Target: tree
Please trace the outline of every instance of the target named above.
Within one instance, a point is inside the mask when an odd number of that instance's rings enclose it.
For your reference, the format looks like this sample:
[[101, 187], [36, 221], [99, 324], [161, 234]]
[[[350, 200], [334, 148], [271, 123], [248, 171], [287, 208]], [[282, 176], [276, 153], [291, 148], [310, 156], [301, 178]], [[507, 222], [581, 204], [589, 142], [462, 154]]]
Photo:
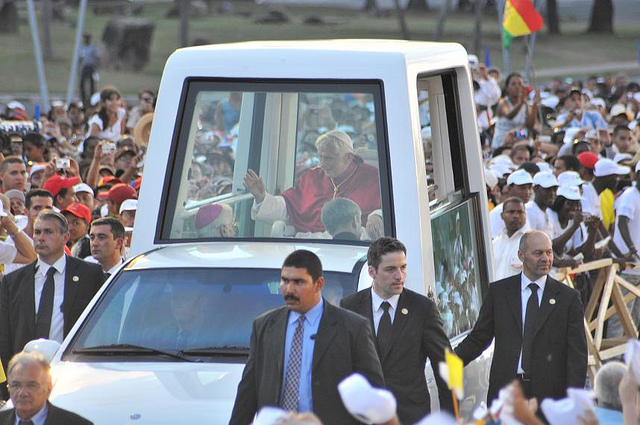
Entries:
[[613, 22], [613, 14], [614, 12], [612, 0], [594, 0], [591, 12], [590, 25], [587, 32], [592, 33], [614, 33]]
[[557, 4], [556, 0], [547, 0], [547, 26], [549, 34], [560, 34], [560, 29], [558, 15]]
[[425, 11], [428, 10], [429, 6], [428, 4], [428, 0], [409, 0], [406, 9], [411, 10], [421, 10]]

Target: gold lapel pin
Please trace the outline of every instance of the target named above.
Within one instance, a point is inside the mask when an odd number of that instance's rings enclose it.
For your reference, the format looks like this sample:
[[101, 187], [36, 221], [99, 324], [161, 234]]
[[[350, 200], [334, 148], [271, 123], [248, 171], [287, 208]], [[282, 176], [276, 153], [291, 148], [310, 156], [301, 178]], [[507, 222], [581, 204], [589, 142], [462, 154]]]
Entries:
[[550, 299], [549, 302], [551, 305], [555, 305], [556, 304], [556, 300], [554, 299]]
[[401, 311], [403, 315], [407, 315], [409, 311], [407, 310], [409, 309], [403, 308]]
[[72, 281], [76, 283], [79, 282], [79, 277], [77, 276], [73, 276], [72, 279]]

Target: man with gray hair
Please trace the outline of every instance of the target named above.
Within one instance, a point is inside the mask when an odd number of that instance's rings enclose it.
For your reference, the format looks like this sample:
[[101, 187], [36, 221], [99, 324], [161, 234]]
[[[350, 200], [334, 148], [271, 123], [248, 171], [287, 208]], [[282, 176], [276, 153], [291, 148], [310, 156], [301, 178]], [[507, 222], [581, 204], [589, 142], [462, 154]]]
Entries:
[[21, 352], [11, 359], [8, 366], [8, 387], [14, 408], [0, 412], [0, 424], [38, 425], [42, 424], [51, 425], [88, 425], [93, 423], [78, 415], [55, 406], [48, 401], [52, 388], [52, 382], [49, 365], [41, 354], [29, 352]]
[[321, 211], [321, 220], [327, 232], [331, 235], [333, 239], [342, 240], [360, 240], [361, 228], [361, 209], [354, 201], [344, 198], [337, 198], [324, 205]]
[[281, 220], [292, 226], [296, 232], [321, 232], [325, 230], [321, 220], [321, 210], [324, 204], [339, 197], [351, 199], [359, 206], [362, 212], [362, 220], [365, 225], [367, 216], [381, 207], [380, 182], [377, 168], [364, 162], [354, 151], [352, 141], [347, 133], [337, 130], [332, 130], [320, 136], [315, 143], [319, 160], [319, 166], [310, 169], [301, 174], [292, 188], [286, 190], [277, 196], [267, 193], [263, 179], [250, 168], [244, 179], [244, 184], [248, 191], [253, 194], [255, 200], [251, 215], [254, 220], [272, 222]]
[[27, 342], [40, 338], [55, 340], [61, 343], [94, 295], [105, 281], [101, 266], [65, 255], [65, 245], [69, 238], [68, 222], [64, 216], [56, 212], [45, 210], [40, 213], [36, 219], [34, 227], [34, 242], [37, 260], [5, 276], [0, 287], [0, 355], [3, 365], [7, 364], [13, 355], [21, 351]]
[[628, 368], [623, 363], [613, 361], [602, 366], [595, 376], [595, 383], [594, 388], [597, 401], [596, 415], [600, 425], [604, 425], [623, 424], [622, 404], [619, 392], [619, 385]]

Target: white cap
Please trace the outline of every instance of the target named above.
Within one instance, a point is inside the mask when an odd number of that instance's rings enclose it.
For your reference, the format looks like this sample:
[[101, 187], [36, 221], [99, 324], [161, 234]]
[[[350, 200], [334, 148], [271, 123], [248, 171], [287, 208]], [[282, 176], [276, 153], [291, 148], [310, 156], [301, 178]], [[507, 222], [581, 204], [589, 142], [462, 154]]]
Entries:
[[123, 201], [120, 207], [119, 213], [122, 214], [123, 211], [133, 211], [137, 210], [138, 199], [128, 199], [124, 201]]
[[541, 161], [536, 163], [536, 167], [537, 165], [539, 169], [539, 171], [544, 172], [550, 172], [552, 171], [551, 167], [549, 163], [544, 161]]
[[559, 174], [557, 178], [557, 183], [558, 181], [559, 186], [579, 186], [585, 182], [581, 179], [578, 172], [569, 170], [570, 171], [565, 171]]
[[560, 400], [555, 400], [548, 398], [541, 403], [541, 409], [550, 424], [579, 425], [579, 418], [585, 416], [585, 412], [590, 410], [595, 416], [595, 408], [593, 400], [593, 393], [587, 390], [572, 388], [567, 389], [568, 397]]
[[592, 105], [597, 106], [604, 108], [606, 108], [606, 104], [605, 100], [599, 97], [596, 97], [592, 99], [591, 98], [590, 102]]
[[479, 63], [479, 60], [477, 56], [472, 54], [470, 54], [468, 55], [469, 65], [472, 70], [473, 70], [477, 68]]
[[533, 184], [545, 188], [557, 187], [558, 183], [555, 176], [552, 172], [548, 171], [541, 171], [536, 173], [533, 179]]
[[508, 177], [507, 181], [507, 185], [518, 185], [533, 184], [533, 180], [531, 176], [525, 169], [520, 169], [515, 171]]
[[90, 186], [88, 184], [84, 183], [79, 183], [74, 186], [74, 192], [76, 193], [85, 192], [89, 193], [94, 194], [94, 192]]
[[625, 160], [629, 160], [633, 158], [633, 156], [629, 153], [618, 153], [614, 156], [613, 161], [618, 164], [622, 161]]
[[577, 201], [581, 200], [581, 195], [579, 187], [575, 186], [560, 186], [557, 191], [557, 196], [562, 196], [567, 199]]
[[613, 105], [610, 111], [610, 117], [614, 117], [621, 114], [626, 114], [627, 111], [625, 105], [617, 103]]
[[95, 93], [91, 96], [90, 101], [91, 106], [97, 106], [100, 102], [100, 93]]
[[44, 163], [35, 163], [31, 168], [29, 173], [29, 177], [30, 177], [37, 172], [41, 171], [46, 169], [46, 164]]
[[516, 167], [509, 156], [502, 154], [498, 155], [490, 160], [489, 163], [491, 166], [496, 165], [504, 165], [510, 167], [511, 170], [515, 170]]
[[573, 143], [576, 135], [581, 129], [580, 127], [569, 127], [565, 129], [565, 135], [564, 133], [563, 143]]
[[26, 110], [25, 106], [20, 102], [15, 100], [8, 103], [7, 106], [10, 109], [17, 109]]
[[612, 160], [607, 158], [601, 158], [595, 165], [594, 172], [594, 176], [598, 177], [602, 177], [612, 175], [625, 175], [630, 173], [630, 168], [625, 166], [621, 166], [617, 164]]
[[543, 99], [542, 99], [540, 103], [544, 106], [554, 110], [557, 106], [559, 102], [559, 98], [555, 95], [551, 95], [547, 97]]
[[585, 139], [599, 139], [599, 137], [598, 130], [593, 129], [589, 129], [585, 134]]
[[375, 424], [384, 423], [392, 419], [396, 413], [396, 401], [392, 393], [384, 389], [373, 388], [367, 380], [361, 374], [355, 373], [342, 380], [338, 385], [338, 390], [345, 407], [350, 414], [360, 421], [369, 424]]

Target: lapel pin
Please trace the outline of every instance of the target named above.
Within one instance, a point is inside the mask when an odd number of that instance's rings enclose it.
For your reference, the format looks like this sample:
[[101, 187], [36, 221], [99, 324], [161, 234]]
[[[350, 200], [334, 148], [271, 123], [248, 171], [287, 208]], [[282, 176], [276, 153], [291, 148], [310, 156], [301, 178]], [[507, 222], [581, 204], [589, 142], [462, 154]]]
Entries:
[[401, 310], [401, 311], [403, 315], [407, 315], [408, 313], [408, 309], [404, 308]]
[[555, 305], [556, 304], [556, 300], [554, 299], [550, 299], [549, 302], [551, 305]]
[[76, 283], [79, 282], [79, 277], [77, 276], [73, 276], [72, 279], [72, 281]]

